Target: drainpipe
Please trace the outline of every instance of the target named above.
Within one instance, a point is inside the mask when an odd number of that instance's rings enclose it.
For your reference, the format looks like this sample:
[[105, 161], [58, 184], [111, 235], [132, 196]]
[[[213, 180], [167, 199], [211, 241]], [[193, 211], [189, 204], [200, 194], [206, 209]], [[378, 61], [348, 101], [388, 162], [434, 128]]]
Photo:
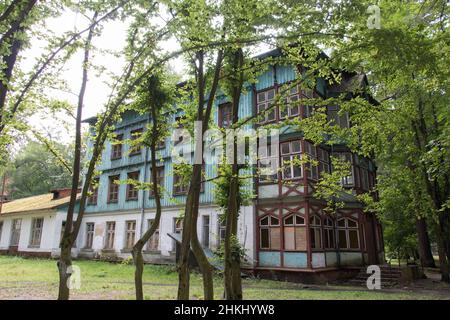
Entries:
[[[140, 233], [140, 239], [143, 235], [144, 233], [144, 229], [145, 209], [145, 190], [140, 190], [142, 191], [141, 210], [141, 214]], [[144, 168], [143, 181], [145, 182], [147, 181], [148, 165], [149, 147], [145, 145], [145, 151]], [[149, 124], [150, 122], [150, 115], [149, 113], [148, 122]]]

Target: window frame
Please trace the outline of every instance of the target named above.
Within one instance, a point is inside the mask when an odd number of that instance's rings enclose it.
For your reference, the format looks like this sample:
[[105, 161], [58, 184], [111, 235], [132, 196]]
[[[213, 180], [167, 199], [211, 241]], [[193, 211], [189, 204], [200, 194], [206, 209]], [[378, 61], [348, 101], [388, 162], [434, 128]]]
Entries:
[[[144, 132], [144, 129], [142, 128], [138, 128], [130, 131], [130, 140], [133, 141], [134, 141], [140, 138]], [[129, 155], [130, 157], [140, 155], [142, 152], [142, 144], [137, 144], [139, 145], [131, 146], [130, 145]]]
[[[291, 140], [280, 142], [279, 151], [280, 162], [281, 166], [281, 176], [282, 180], [288, 180], [290, 181], [303, 179], [304, 175], [304, 170], [303, 165], [294, 165], [293, 161], [298, 158], [301, 162], [303, 151], [302, 139], [295, 139]], [[299, 151], [294, 152], [292, 146], [294, 142], [298, 142], [300, 147]], [[285, 166], [289, 166], [291, 177], [285, 177]], [[289, 147], [289, 153], [283, 153], [283, 145], [288, 143]], [[298, 167], [300, 170], [300, 176], [294, 176], [295, 171], [294, 167]], [[290, 163], [286, 164], [285, 163], [285, 158], [289, 157], [289, 160], [286, 161]]]
[[[10, 245], [11, 247], [15, 247], [19, 246], [20, 242], [21, 230], [22, 224], [22, 220], [21, 218], [17, 218], [12, 220], [11, 229], [10, 241]], [[18, 228], [15, 227], [18, 225]], [[17, 237], [17, 241], [16, 239]]]
[[115, 140], [120, 141], [120, 143], [112, 143], [112, 140], [111, 143], [111, 149], [110, 160], [117, 160], [122, 158], [123, 152], [123, 139], [124, 135], [122, 134], [118, 134], [117, 136], [116, 134]]
[[[223, 129], [230, 128], [231, 126], [233, 121], [232, 116], [232, 106], [231, 102], [224, 102], [226, 103], [219, 104], [218, 107], [218, 127]], [[224, 119], [225, 119], [224, 115], [227, 115], [228, 124], [224, 126]], [[225, 114], [224, 110], [226, 110], [229, 109]]]
[[[93, 179], [91, 180], [93, 180], [89, 188], [89, 192], [92, 194], [87, 198], [87, 205], [96, 205], [98, 202], [98, 191], [100, 182], [100, 178], [98, 177]], [[94, 186], [95, 184], [95, 188]]]
[[[256, 92], [256, 110], [258, 117], [262, 117], [260, 113], [261, 111], [260, 106], [265, 105], [264, 110], [267, 110], [270, 106], [271, 108], [271, 101], [273, 105], [277, 92], [277, 88], [273, 86], [273, 87], [263, 89]], [[274, 106], [271, 112], [267, 113], [268, 112], [264, 112], [264, 116], [262, 120], [260, 120], [258, 124], [261, 125], [265, 125], [271, 123], [277, 122], [279, 120], [278, 117], [278, 107]], [[273, 113], [273, 118], [272, 120], [268, 120], [268, 116], [272, 111]], [[268, 96], [270, 91], [273, 91], [273, 98], [269, 99]], [[259, 101], [259, 98], [260, 94], [264, 94], [264, 100]]]
[[[118, 203], [119, 201], [120, 185], [116, 183], [113, 182], [120, 179], [120, 175], [117, 174], [115, 175], [108, 176], [108, 188], [107, 203]], [[116, 198], [112, 198], [113, 193], [117, 195]]]
[[[29, 243], [29, 247], [32, 248], [39, 248], [41, 243], [43, 230], [44, 224], [44, 218], [42, 217], [35, 217], [37, 218], [32, 218], [31, 225], [31, 229]], [[36, 224], [39, 220], [41, 223], [40, 227], [37, 227]]]
[[[131, 250], [133, 247], [135, 243], [136, 239], [136, 233], [137, 221], [135, 220], [129, 220], [125, 221], [125, 233], [124, 242], [125, 240], [124, 249], [127, 250]], [[131, 230], [129, 227], [131, 224], [133, 227]], [[130, 238], [132, 239], [131, 244], [130, 243]]]
[[[132, 184], [127, 184], [126, 193], [126, 201], [134, 201], [138, 200], [139, 196], [139, 189], [137, 188]], [[141, 181], [139, 180], [140, 176], [140, 170], [135, 171], [129, 172], [127, 174], [127, 179], [133, 179], [131, 180]]]
[[[86, 222], [85, 237], [85, 242], [84, 249], [92, 249], [93, 245], [95, 229], [95, 223], [93, 222]], [[90, 228], [92, 225], [92, 230], [90, 230]]]
[[[338, 235], [337, 239], [339, 243], [337, 245], [340, 250], [356, 251], [360, 251], [361, 249], [361, 241], [359, 231], [359, 226], [360, 224], [358, 220], [354, 218], [346, 217], [342, 217], [336, 220], [336, 227], [338, 234]], [[357, 248], [353, 248], [351, 247], [350, 238], [350, 231], [355, 231], [357, 236], [358, 246]], [[341, 246], [341, 244], [339, 240], [339, 234], [340, 230], [345, 232], [346, 242], [346, 246], [345, 248]], [[356, 227], [349, 227], [348, 225], [348, 221], [350, 220], [356, 223]], [[344, 220], [344, 226], [339, 226], [339, 221], [342, 221], [340, 220]]]
[[[106, 223], [106, 227], [105, 234], [106, 232], [105, 239], [104, 249], [109, 250], [114, 250], [115, 240], [116, 222], [114, 221], [107, 221]], [[113, 228], [110, 228], [110, 226], [113, 226]]]
[[[146, 250], [149, 252], [159, 252], [160, 244], [160, 225], [158, 225], [158, 227], [153, 234], [149, 239], [147, 242], [146, 246]], [[155, 220], [154, 218], [150, 219], [147, 219], [147, 224], [149, 230], [153, 224]]]
[[[264, 251], [279, 251], [282, 249], [281, 236], [282, 225], [279, 217], [273, 214], [265, 214], [259, 218], [258, 224], [259, 230], [259, 250]], [[271, 232], [272, 234], [272, 229], [278, 229], [279, 235], [279, 247], [277, 248], [273, 246]], [[269, 246], [267, 247], [263, 247], [262, 242], [262, 230], [266, 230], [267, 228], [268, 232], [268, 236]], [[266, 225], [262, 225], [261, 221], [265, 219], [268, 218], [268, 224]], [[274, 218], [278, 220], [278, 224], [272, 224], [272, 218]]]

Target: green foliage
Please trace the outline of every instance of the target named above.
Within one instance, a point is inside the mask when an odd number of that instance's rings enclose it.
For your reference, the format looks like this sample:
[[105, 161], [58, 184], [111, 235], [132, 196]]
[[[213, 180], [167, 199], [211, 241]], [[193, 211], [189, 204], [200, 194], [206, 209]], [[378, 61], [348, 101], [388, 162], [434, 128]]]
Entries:
[[[12, 168], [6, 173], [10, 181], [8, 188], [12, 197], [16, 199], [34, 195], [48, 193], [51, 189], [66, 188], [71, 186], [71, 175], [61, 162], [50, 152], [44, 144], [30, 141], [24, 148], [16, 158], [14, 158], [10, 166]], [[60, 156], [68, 163], [72, 163], [70, 147], [55, 143], [54, 146], [58, 151]]]

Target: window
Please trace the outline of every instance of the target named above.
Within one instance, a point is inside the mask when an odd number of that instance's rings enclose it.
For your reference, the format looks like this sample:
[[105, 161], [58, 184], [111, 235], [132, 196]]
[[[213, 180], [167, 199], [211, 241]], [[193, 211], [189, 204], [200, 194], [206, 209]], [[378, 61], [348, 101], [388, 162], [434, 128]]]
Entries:
[[[162, 165], [156, 167], [157, 182], [158, 186], [163, 187], [164, 187], [164, 166]], [[154, 195], [153, 189], [153, 185], [151, 183], [151, 187], [149, 191], [150, 196]], [[150, 182], [153, 182], [152, 173], [150, 169]], [[157, 189], [160, 190], [162, 189]], [[161, 197], [161, 194], [160, 195]]]
[[156, 147], [155, 145], [156, 150], [164, 149], [165, 147], [165, 139], [161, 139], [163, 140], [159, 140], [156, 145]]
[[[127, 184], [127, 200], [137, 200], [138, 198], [138, 193], [139, 191], [136, 185], [129, 183], [131, 184]], [[135, 171], [137, 172], [131, 172], [127, 174], [127, 178], [130, 180], [139, 181], [139, 171]]]
[[330, 173], [330, 168], [329, 155], [328, 151], [325, 150], [321, 148], [317, 148], [318, 160], [318, 166], [319, 176], [322, 177], [323, 175], [323, 173]]
[[105, 249], [112, 249], [114, 248], [115, 234], [115, 229], [116, 223], [112, 221], [113, 222], [107, 222], [106, 225], [106, 236]]
[[89, 188], [89, 192], [90, 194], [88, 198], [87, 199], [87, 204], [93, 205], [97, 204], [98, 197], [99, 179], [100, 178], [94, 178]]
[[219, 218], [219, 245], [225, 240], [226, 236], [226, 220], [225, 215], [221, 215]]
[[188, 191], [188, 183], [184, 181], [183, 182], [182, 176], [174, 172], [173, 177], [173, 194], [176, 195], [182, 195], [187, 193]]
[[298, 86], [294, 86], [296, 87], [290, 89], [289, 95], [286, 99], [285, 101], [287, 105], [283, 108], [280, 107], [280, 118], [283, 119], [291, 117], [297, 117], [301, 115], [300, 96], [300, 91]]
[[[147, 244], [147, 250], [150, 251], [158, 251], [159, 249], [159, 225], [158, 227], [150, 238]], [[150, 228], [153, 224], [155, 221], [154, 219], [150, 219], [149, 221], [148, 219], [148, 227]]]
[[259, 146], [259, 158], [258, 162], [259, 176], [259, 181], [262, 182], [275, 183], [278, 179], [278, 155], [277, 150], [273, 150], [276, 148], [272, 148], [272, 144], [267, 146]]
[[332, 219], [328, 218], [326, 218], [324, 222], [324, 241], [325, 249], [334, 249], [335, 247], [335, 239], [334, 224]]
[[122, 156], [122, 147], [123, 143], [122, 142], [123, 138], [123, 134], [120, 134], [116, 136], [115, 140], [111, 142], [111, 160], [120, 159]]
[[[137, 155], [141, 153], [142, 146], [141, 143], [135, 143], [137, 144], [133, 144], [130, 149], [130, 156]], [[141, 136], [143, 132], [143, 130], [141, 127], [140, 129], [132, 130], [131, 133], [131, 141], [133, 142], [139, 139]]]
[[306, 172], [308, 178], [313, 180], [317, 180], [319, 175], [318, 170], [318, 166], [314, 165], [315, 164], [311, 162], [316, 162], [317, 160], [317, 151], [315, 146], [311, 143], [307, 141], [305, 141], [305, 152], [308, 156], [309, 161], [305, 164]]
[[321, 220], [318, 216], [314, 215], [310, 217], [310, 238], [311, 248], [314, 249], [319, 249], [322, 247], [321, 234]]
[[1, 241], [3, 227], [3, 221], [0, 221], [0, 243]]
[[86, 233], [85, 248], [90, 249], [91, 249], [93, 244], [94, 234], [95, 224], [93, 223], [86, 223]]
[[109, 176], [108, 198], [108, 203], [114, 203], [118, 202], [119, 186], [119, 185], [114, 182], [120, 179], [120, 177], [119, 175]]
[[271, 89], [257, 93], [257, 110], [258, 114], [261, 118], [261, 122], [259, 123], [265, 123], [272, 122], [276, 120], [276, 108], [277, 107], [273, 106], [273, 101], [275, 97], [275, 89]]
[[132, 249], [134, 245], [135, 241], [135, 237], [136, 221], [134, 220], [132, 221], [126, 221], [126, 225], [125, 244], [125, 249]]
[[347, 176], [342, 178], [342, 182], [341, 182], [344, 187], [349, 187], [354, 186], [353, 167], [352, 155], [349, 153], [338, 153], [334, 154], [342, 161], [345, 161], [351, 164], [350, 170], [350, 174]]
[[359, 237], [358, 222], [352, 219], [348, 218], [340, 218], [337, 223], [338, 232], [339, 248], [344, 249], [359, 249], [360, 245], [359, 244]]
[[[66, 221], [62, 221], [61, 227], [60, 238], [60, 244], [62, 240], [63, 239], [65, 227], [66, 225]], [[75, 248], [77, 244], [76, 241], [75, 241], [73, 245], [74, 249]], [[71, 231], [73, 230], [73, 226], [75, 222], [72, 223], [72, 227]]]
[[44, 219], [42, 218], [36, 218], [32, 220], [32, 225], [30, 241], [29, 245], [33, 247], [39, 247], [40, 245], [42, 233]]
[[292, 179], [301, 178], [303, 175], [302, 165], [299, 163], [301, 155], [301, 142], [302, 141], [298, 140], [293, 141], [281, 143], [281, 156], [283, 169], [282, 172], [283, 179]]
[[263, 249], [280, 250], [280, 226], [279, 219], [276, 217], [268, 215], [260, 219], [260, 248]]
[[231, 103], [225, 103], [218, 106], [218, 126], [221, 128], [228, 128], [231, 126], [232, 122], [232, 107]]
[[284, 218], [284, 249], [290, 251], [297, 251], [306, 250], [306, 236], [305, 221], [304, 217], [298, 214], [292, 214]]
[[174, 218], [174, 225], [173, 232], [179, 234], [181, 234], [183, 229], [183, 219], [181, 218]]
[[[177, 125], [176, 129], [180, 129], [179, 130], [184, 128], [182, 121], [184, 121], [184, 118], [182, 117], [177, 117], [176, 116], [175, 121], [177, 124]], [[178, 137], [178, 138], [179, 139], [174, 141], [174, 145], [177, 145], [183, 142], [183, 136], [181, 133]]]
[[330, 106], [328, 107], [327, 108], [327, 120], [332, 123], [332, 124], [337, 125], [343, 128], [348, 128], [349, 124], [348, 113], [345, 113], [341, 115], [339, 115], [339, 107], [337, 106]]
[[209, 248], [210, 240], [209, 242], [210, 234], [210, 217], [205, 215], [206, 216], [202, 216], [202, 222], [203, 226], [202, 231], [202, 245], [207, 248]]
[[14, 219], [12, 222], [12, 226], [10, 246], [18, 246], [19, 244], [21, 228], [21, 225], [22, 219]]

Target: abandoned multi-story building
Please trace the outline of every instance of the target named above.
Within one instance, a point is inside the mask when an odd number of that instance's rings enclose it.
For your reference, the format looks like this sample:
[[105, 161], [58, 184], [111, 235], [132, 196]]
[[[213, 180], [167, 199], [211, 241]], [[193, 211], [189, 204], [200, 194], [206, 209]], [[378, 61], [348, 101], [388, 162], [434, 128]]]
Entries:
[[[313, 275], [335, 275], [349, 268], [382, 263], [384, 256], [381, 226], [374, 214], [364, 212], [355, 195], [372, 189], [376, 181], [376, 168], [373, 161], [353, 153], [344, 145], [316, 145], [303, 138], [302, 132], [289, 128], [281, 131], [278, 147], [265, 153], [266, 157], [277, 159], [280, 164], [306, 153], [317, 162], [318, 166], [293, 162], [271, 175], [252, 179], [250, 187], [256, 196], [252, 203], [240, 208], [239, 221], [239, 239], [247, 254], [243, 268], [258, 275], [285, 276], [300, 278]], [[150, 182], [150, 156], [148, 148], [107, 142], [99, 166], [98, 187], [89, 198], [84, 219], [73, 254], [79, 257], [127, 258], [134, 243], [153, 221], [155, 213], [155, 204], [151, 191], [138, 189], [132, 185], [117, 184], [113, 181], [132, 179]], [[60, 209], [49, 212], [10, 210], [14, 201], [4, 205], [0, 218], [0, 250], [7, 251], [11, 246], [16, 251], [38, 251], [58, 256], [58, 241], [65, 211]], [[182, 231], [181, 214], [189, 187], [178, 184], [179, 177], [173, 172], [171, 149], [174, 142], [168, 137], [159, 147], [161, 165], [156, 168], [160, 185], [164, 186], [163, 210], [159, 228], [145, 248], [145, 260], [156, 263], [174, 262], [175, 234]], [[300, 70], [296, 67], [274, 64], [260, 75], [256, 84], [250, 85], [242, 96], [239, 108], [239, 118], [248, 117], [270, 105], [281, 86], [296, 79]], [[354, 194], [342, 193], [342, 200], [346, 205], [334, 215], [324, 214], [326, 203], [314, 197], [314, 186], [323, 173], [332, 171], [330, 155], [338, 155], [351, 162], [351, 173], [341, 183]], [[219, 217], [222, 211], [215, 203], [213, 182], [205, 182], [201, 192], [198, 224], [199, 238], [205, 250], [215, 250], [225, 235], [225, 225]], [[297, 86], [290, 91], [289, 99], [293, 101], [308, 97], [330, 97], [350, 88], [347, 84], [367, 85], [366, 76], [343, 72], [341, 85], [330, 85], [320, 78], [312, 90]], [[149, 116], [127, 111], [122, 116], [122, 120], [115, 125], [116, 139], [131, 139], [147, 128]], [[299, 104], [284, 110], [274, 109], [265, 116], [261, 123], [275, 123], [286, 117], [308, 117], [311, 107]], [[218, 96], [215, 103], [213, 118], [218, 127], [227, 127], [230, 122], [230, 107], [225, 96]], [[338, 115], [338, 107], [327, 107], [327, 116], [339, 126], [351, 126], [347, 116]], [[206, 177], [212, 177], [217, 173], [215, 165], [205, 165]], [[281, 55], [281, 50], [273, 50], [263, 57]], [[28, 224], [22, 223], [22, 233], [18, 220], [31, 218]], [[96, 118], [86, 120], [93, 128]], [[42, 238], [39, 250], [36, 235]], [[173, 123], [180, 114], [172, 115]]]

